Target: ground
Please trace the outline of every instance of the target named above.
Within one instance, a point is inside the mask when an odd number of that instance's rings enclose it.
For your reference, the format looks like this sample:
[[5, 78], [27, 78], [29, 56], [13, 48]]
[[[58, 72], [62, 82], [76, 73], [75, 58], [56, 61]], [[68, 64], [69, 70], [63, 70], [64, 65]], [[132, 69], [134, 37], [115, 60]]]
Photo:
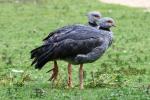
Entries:
[[[150, 13], [146, 12], [139, 8], [131, 8], [119, 5], [115, 5], [102, 3], [97, 0], [65, 0], [60, 2], [59, 0], [42, 0], [44, 1], [36, 0], [32, 0], [36, 2], [25, 0], [26, 2], [23, 0], [17, 0], [17, 2], [6, 2], [8, 0], [4, 0], [5, 2], [0, 2], [0, 99], [3, 100], [48, 100], [59, 100], [57, 99], [66, 100], [74, 100], [78, 99], [85, 100], [130, 100], [149, 100], [150, 98], [150, 56], [150, 36], [149, 32], [150, 18]], [[87, 23], [86, 13], [92, 10], [96, 10], [101, 12], [105, 16], [111, 16], [116, 22], [117, 27], [112, 29], [114, 33], [114, 40], [113, 44], [103, 56], [97, 61], [93, 63], [84, 65], [84, 78], [85, 90], [79, 90], [78, 85], [78, 71], [79, 66], [73, 66], [73, 76], [74, 88], [70, 89], [66, 88], [67, 82], [67, 63], [59, 60], [59, 77], [55, 84], [48, 81], [51, 73], [46, 73], [52, 66], [52, 62], [48, 63], [41, 71], [35, 70], [33, 66], [31, 66], [30, 51], [34, 48], [42, 44], [42, 39], [47, 36], [49, 32], [59, 27], [70, 24], [75, 23]]]
[[99, 0], [105, 3], [116, 4], [124, 5], [132, 7], [138, 7], [143, 8], [150, 9], [150, 1], [148, 0]]

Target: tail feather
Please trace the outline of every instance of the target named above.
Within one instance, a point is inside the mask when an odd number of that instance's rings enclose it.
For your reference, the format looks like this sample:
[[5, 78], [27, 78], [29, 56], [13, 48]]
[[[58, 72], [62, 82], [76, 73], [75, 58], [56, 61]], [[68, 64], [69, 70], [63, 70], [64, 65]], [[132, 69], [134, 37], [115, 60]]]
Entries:
[[50, 61], [52, 53], [53, 52], [48, 52], [44, 54], [39, 57], [39, 59], [37, 59], [37, 64], [36, 62], [35, 68], [41, 68], [49, 61]]
[[46, 45], [42, 45], [44, 46], [41, 46], [32, 50], [31, 53], [31, 59], [32, 59], [37, 56], [40, 55], [41, 55], [43, 49], [46, 48]]
[[35, 68], [37, 69], [41, 69], [47, 62], [51, 60], [52, 56], [50, 56], [54, 53], [52, 52], [54, 47], [52, 46], [54, 45], [50, 44], [48, 45], [44, 45], [35, 49], [31, 51], [31, 59], [34, 59], [31, 65], [34, 65], [35, 63]]

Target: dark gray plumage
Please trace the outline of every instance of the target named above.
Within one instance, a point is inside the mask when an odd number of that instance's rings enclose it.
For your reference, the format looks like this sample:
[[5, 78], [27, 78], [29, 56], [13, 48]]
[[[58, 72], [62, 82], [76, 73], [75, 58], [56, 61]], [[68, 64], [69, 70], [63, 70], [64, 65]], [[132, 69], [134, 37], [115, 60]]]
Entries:
[[[101, 18], [101, 13], [100, 13], [96, 11], [91, 11], [93, 12], [89, 12], [87, 15], [88, 19], [88, 24], [89, 26], [97, 28], [98, 26], [96, 22]], [[44, 39], [43, 40], [45, 45], [47, 42], [51, 42], [47, 40], [50, 40], [48, 39], [55, 35], [60, 34], [66, 34], [74, 28], [74, 26], [69, 26], [71, 27], [67, 26], [62, 28], [61, 28], [51, 33]], [[58, 69], [57, 60], [54, 60], [54, 64], [53, 65], [54, 67], [47, 72], [51, 72], [52, 71], [53, 72], [49, 80], [51, 80], [55, 81], [57, 79], [58, 73]], [[68, 72], [70, 78], [71, 75], [69, 73], [71, 73], [69, 70], [70, 68], [71, 70], [71, 65], [72, 64], [68, 63]], [[71, 87], [71, 79], [69, 78], [67, 79], [69, 79], [68, 81], [68, 83], [69, 81], [68, 86]], [[33, 54], [31, 58], [33, 58], [37, 55], [41, 55], [39, 53], [37, 54]]]
[[[112, 32], [107, 30], [103, 30], [103, 28], [107, 28], [109, 29], [111, 27], [110, 23], [113, 27], [114, 22], [112, 19], [108, 18], [102, 18], [99, 23], [100, 25], [100, 30], [93, 28], [89, 26], [83, 25], [78, 25], [66, 26], [65, 28], [61, 28], [65, 30], [62, 30], [57, 30], [58, 33], [60, 31], [61, 33], [65, 32], [63, 33], [65, 34], [56, 34], [54, 31], [55, 34], [49, 38], [48, 37], [47, 43], [40, 47], [31, 51], [31, 55], [35, 58], [32, 64], [35, 64], [35, 68], [41, 69], [45, 64], [49, 61], [57, 60], [58, 59], [67, 61], [73, 64], [78, 64], [89, 63], [93, 62], [103, 55], [103, 54], [106, 50], [111, 44], [112, 42], [112, 38], [113, 34]], [[69, 30], [71, 26], [72, 27], [71, 30]], [[33, 56], [36, 54], [38, 56]], [[110, 27], [105, 27], [108, 26]]]

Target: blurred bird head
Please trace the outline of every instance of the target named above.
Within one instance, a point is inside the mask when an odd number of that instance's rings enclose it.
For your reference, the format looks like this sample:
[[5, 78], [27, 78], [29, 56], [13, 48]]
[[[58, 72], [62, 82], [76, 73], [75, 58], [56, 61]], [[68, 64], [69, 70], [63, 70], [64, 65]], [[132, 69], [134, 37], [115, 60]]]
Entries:
[[102, 16], [100, 12], [96, 11], [92, 11], [88, 13], [87, 16], [90, 23], [96, 23]]
[[115, 25], [116, 27], [115, 22], [112, 18], [108, 17], [104, 17], [98, 20], [100, 21], [97, 21], [97, 25], [98, 25], [102, 28], [108, 28], [108, 29], [114, 26], [115, 28]]

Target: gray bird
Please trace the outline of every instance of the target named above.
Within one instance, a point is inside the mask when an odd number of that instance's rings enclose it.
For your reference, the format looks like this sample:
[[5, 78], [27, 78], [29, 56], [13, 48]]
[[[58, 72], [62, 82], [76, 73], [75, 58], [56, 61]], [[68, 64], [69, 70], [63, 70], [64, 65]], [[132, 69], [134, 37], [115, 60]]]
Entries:
[[[97, 28], [98, 26], [96, 22], [102, 17], [100, 12], [96, 11], [92, 11], [87, 14], [88, 20], [88, 25], [93, 27]], [[74, 28], [74, 26], [69, 26], [71, 27], [68, 26], [64, 26], [66, 27], [63, 27], [53, 32], [52, 32], [44, 39], [43, 40], [46, 45], [47, 42], [51, 42], [49, 41], [48, 41], [51, 37], [56, 36], [59, 34], [59, 35], [62, 34], [66, 34]], [[53, 80], [54, 82], [57, 78], [58, 74], [58, 67], [56, 59], [54, 62], [54, 67], [50, 70], [47, 72], [53, 71], [53, 73], [49, 80]], [[70, 74], [71, 72], [70, 71], [72, 68], [71, 64], [69, 62], [68, 65], [68, 73], [70, 78]], [[72, 80], [73, 79], [69, 78], [68, 83], [69, 87], [72, 87]]]
[[79, 68], [80, 78], [80, 89], [83, 89], [83, 64], [86, 63], [91, 63], [95, 61], [102, 56], [107, 49], [112, 43], [113, 37], [113, 32], [109, 29], [113, 26], [115, 26], [115, 23], [113, 19], [112, 18], [104, 17], [106, 18], [102, 18], [97, 22], [100, 27], [97, 29], [89, 26], [77, 24], [77, 25], [66, 26], [66, 28], [69, 27], [73, 27], [71, 30], [67, 31], [67, 34], [58, 34], [53, 36], [47, 40], [47, 43], [31, 51], [31, 56], [35, 55], [37, 55], [33, 57], [34, 61], [33, 59], [32, 65], [34, 64], [36, 69], [41, 69], [47, 62], [52, 61], [59, 60], [63, 60], [68, 62], [72, 64], [80, 64], [80, 70]]

